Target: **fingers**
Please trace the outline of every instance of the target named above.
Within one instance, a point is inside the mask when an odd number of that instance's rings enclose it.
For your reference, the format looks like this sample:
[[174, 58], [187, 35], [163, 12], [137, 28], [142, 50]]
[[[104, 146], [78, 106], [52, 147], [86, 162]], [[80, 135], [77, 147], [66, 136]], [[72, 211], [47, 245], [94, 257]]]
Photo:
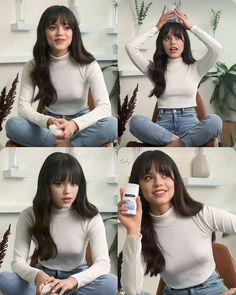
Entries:
[[163, 8], [162, 13], [162, 15], [167, 12], [167, 9], [166, 4]]

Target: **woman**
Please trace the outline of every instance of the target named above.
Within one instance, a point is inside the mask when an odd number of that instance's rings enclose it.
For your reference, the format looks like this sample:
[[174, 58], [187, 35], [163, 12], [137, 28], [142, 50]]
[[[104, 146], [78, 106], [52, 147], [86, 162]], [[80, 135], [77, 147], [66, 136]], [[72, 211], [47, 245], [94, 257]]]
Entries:
[[166, 285], [163, 295], [185, 295], [192, 294], [203, 295], [210, 294], [219, 295], [227, 290], [215, 269], [215, 263], [213, 258], [211, 237], [213, 231], [220, 231], [230, 234], [236, 234], [236, 216], [193, 200], [186, 190], [177, 167], [173, 160], [163, 152], [157, 150], [143, 152], [135, 161], [132, 168], [129, 182], [139, 184], [140, 188], [140, 196], [137, 200], [137, 214], [133, 217], [121, 213], [125, 211], [125, 200], [121, 201], [118, 208], [120, 220], [126, 228], [127, 235], [123, 250], [122, 284], [126, 294], [133, 295], [141, 294], [143, 278], [146, 273], [152, 276], [160, 275]]
[[[81, 167], [78, 161], [69, 154], [56, 152], [47, 157], [39, 173], [37, 191], [33, 202], [33, 206], [26, 209], [20, 214], [16, 230], [14, 253], [12, 264], [13, 273], [0, 273], [0, 290], [6, 295], [15, 295], [17, 289], [17, 294], [26, 295], [42, 295], [44, 286], [50, 283], [51, 293], [81, 295], [101, 295], [105, 294], [114, 295], [117, 289], [116, 277], [109, 273], [110, 265], [103, 221], [96, 207], [88, 202], [86, 191], [86, 181]], [[27, 264], [31, 241], [33, 241], [36, 249], [33, 256], [38, 258], [38, 267], [32, 267]], [[85, 253], [89, 242], [91, 248], [93, 264], [89, 267], [85, 264]]]
[[[6, 132], [8, 137], [16, 143], [27, 146], [99, 146], [103, 144], [113, 142], [117, 135], [117, 122], [115, 118], [111, 117], [111, 108], [108, 94], [100, 67], [93, 57], [84, 47], [76, 18], [73, 14], [67, 7], [55, 5], [50, 7], [45, 10], [40, 19], [37, 31], [37, 40], [33, 51], [34, 59], [30, 61], [24, 66], [19, 97], [19, 113], [20, 117], [11, 118], [6, 125]], [[89, 111], [87, 104], [88, 89], [91, 89], [95, 106], [93, 110]], [[42, 114], [34, 110], [32, 106], [32, 102], [40, 99], [40, 104], [44, 110]], [[50, 126], [59, 127], [59, 132], [52, 132]], [[36, 86], [39, 92], [35, 95]]]
[[[173, 12], [167, 12], [165, 7], [156, 26], [127, 44], [127, 50], [130, 57], [133, 62], [143, 73], [148, 75], [154, 87], [149, 96], [155, 95], [158, 99], [158, 115], [156, 123], [151, 122], [147, 117], [137, 115], [130, 119], [130, 130], [132, 134], [142, 141], [154, 145], [181, 146], [201, 146], [219, 135], [222, 125], [221, 119], [216, 115], [210, 115], [199, 122], [195, 113], [197, 88], [201, 79], [215, 63], [221, 51], [221, 45], [212, 37], [191, 23], [189, 19], [178, 9]], [[188, 30], [196, 36], [207, 48], [207, 53], [200, 59], [196, 61], [192, 56], [189, 37], [186, 30]], [[156, 49], [152, 61], [142, 55], [140, 48], [146, 41], [155, 36], [159, 32], [156, 42]], [[173, 22], [169, 22], [175, 16], [183, 23]]]

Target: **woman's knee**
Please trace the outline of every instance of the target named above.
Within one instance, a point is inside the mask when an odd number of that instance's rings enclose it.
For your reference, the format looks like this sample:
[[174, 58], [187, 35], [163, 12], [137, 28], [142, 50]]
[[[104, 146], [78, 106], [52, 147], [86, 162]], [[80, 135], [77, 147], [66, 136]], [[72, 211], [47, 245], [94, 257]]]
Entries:
[[108, 274], [101, 277], [103, 281], [104, 289], [104, 294], [109, 295], [113, 295], [117, 294], [118, 290], [118, 280], [116, 276], [112, 274]]
[[149, 120], [145, 117], [140, 115], [136, 115], [132, 117], [129, 122], [129, 126], [131, 133], [136, 134], [136, 131], [139, 131], [142, 127], [146, 120], [147, 121]]
[[218, 115], [214, 114], [210, 114], [209, 116], [208, 114], [208, 118], [209, 122], [208, 121], [209, 130], [213, 131], [215, 132], [215, 136], [218, 136], [221, 131], [223, 123], [222, 124], [222, 120]]
[[118, 123], [116, 118], [112, 117], [108, 117], [107, 120], [107, 134], [108, 136], [111, 140], [112, 143], [118, 136]]

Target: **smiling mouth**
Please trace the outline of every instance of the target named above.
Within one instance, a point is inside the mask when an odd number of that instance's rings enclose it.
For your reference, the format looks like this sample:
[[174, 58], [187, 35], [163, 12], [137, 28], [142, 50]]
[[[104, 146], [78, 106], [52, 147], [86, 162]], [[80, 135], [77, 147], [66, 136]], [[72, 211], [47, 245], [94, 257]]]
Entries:
[[155, 191], [152, 193], [156, 196], [160, 196], [164, 195], [167, 191], [168, 190], [162, 189], [160, 190]]

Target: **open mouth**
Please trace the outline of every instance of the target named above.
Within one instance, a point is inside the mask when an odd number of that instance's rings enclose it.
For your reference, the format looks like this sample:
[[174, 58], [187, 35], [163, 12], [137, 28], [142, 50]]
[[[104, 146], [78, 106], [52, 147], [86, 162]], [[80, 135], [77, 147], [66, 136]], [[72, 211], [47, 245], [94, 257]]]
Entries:
[[176, 53], [178, 50], [178, 48], [176, 47], [171, 47], [170, 50], [171, 53]]
[[164, 189], [159, 189], [161, 190], [157, 190], [153, 192], [154, 196], [158, 196], [156, 197], [162, 196], [168, 191]]
[[64, 203], [68, 203], [71, 202], [72, 198], [69, 198], [65, 197], [67, 198], [62, 198], [62, 200]]

